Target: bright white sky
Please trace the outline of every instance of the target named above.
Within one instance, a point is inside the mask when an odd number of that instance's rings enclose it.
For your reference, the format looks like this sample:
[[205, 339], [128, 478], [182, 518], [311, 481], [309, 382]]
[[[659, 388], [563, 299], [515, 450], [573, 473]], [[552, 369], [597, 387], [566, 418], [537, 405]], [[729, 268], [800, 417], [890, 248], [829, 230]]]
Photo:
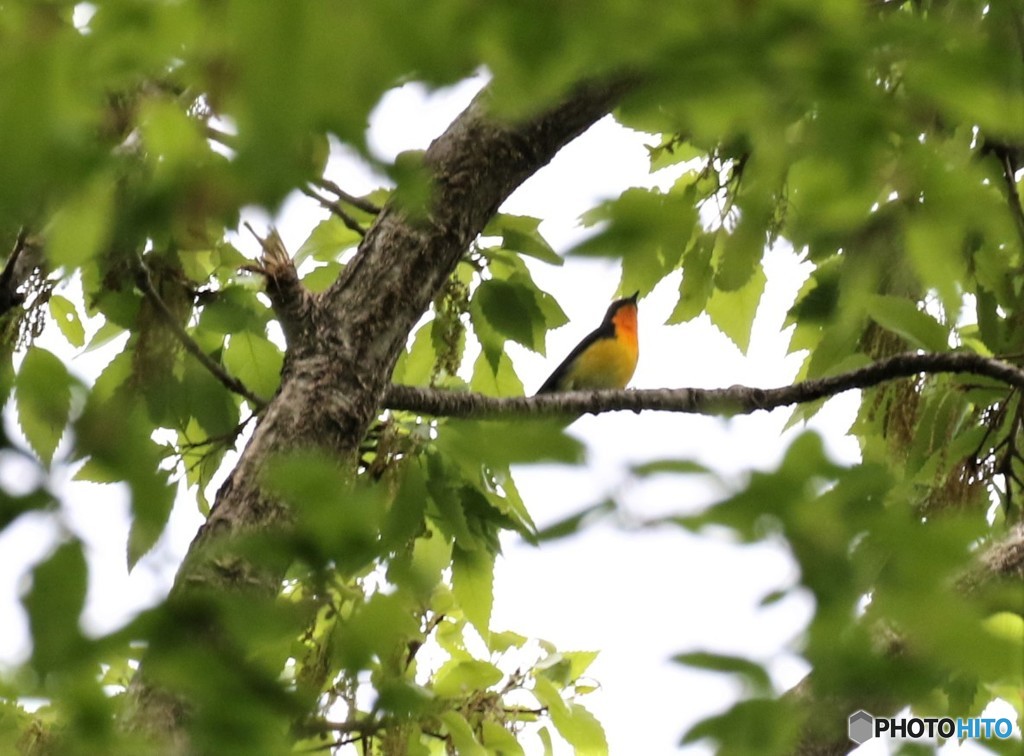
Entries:
[[[701, 650], [746, 656], [767, 665], [780, 692], [799, 682], [808, 667], [792, 650], [812, 613], [810, 597], [797, 593], [765, 609], [758, 606], [765, 594], [797, 583], [796, 567], [784, 550], [772, 545], [742, 546], [722, 534], [695, 536], [679, 529], [637, 530], [602, 523], [572, 538], [535, 548], [508, 537], [497, 568], [492, 627], [547, 639], [563, 650], [601, 650], [588, 673], [602, 688], [581, 700], [604, 725], [613, 754], [673, 752], [682, 732], [703, 717], [723, 710], [743, 693], [723, 676], [696, 672], [667, 661], [674, 653]], [[782, 433], [787, 411], [723, 420], [688, 415], [619, 413], [580, 419], [570, 429], [589, 446], [587, 465], [579, 467], [537, 466], [518, 470], [516, 483], [541, 528], [613, 493], [636, 520], [674, 512], [694, 512], [723, 494], [706, 481], [667, 477], [643, 483], [628, 482], [625, 472], [632, 462], [666, 458], [697, 460], [719, 471], [731, 488], [743, 485], [743, 470], [773, 468], [796, 431]], [[721, 387], [737, 384], [775, 386], [791, 382], [800, 358], [785, 356], [788, 334], [781, 331], [784, 315], [806, 273], [789, 249], [781, 245], [767, 256], [768, 281], [748, 355], [744, 356], [702, 316], [692, 324], [663, 326], [676, 301], [680, 275], [673, 275], [640, 303], [641, 356], [633, 387]], [[56, 481], [65, 504], [58, 520], [85, 540], [92, 578], [83, 626], [94, 633], [112, 629], [165, 594], [201, 518], [190, 495], [182, 496], [163, 539], [128, 576], [125, 565], [128, 513], [126, 498], [118, 487]], [[643, 137], [605, 119], [568, 147], [509, 199], [503, 210], [546, 218], [541, 230], [558, 251], [567, 249], [584, 236], [577, 217], [600, 199], [613, 197], [629, 186], [667, 186], [677, 174], [650, 176]], [[528, 391], [533, 391], [576, 342], [598, 324], [615, 291], [619, 270], [608, 262], [574, 259], [558, 268], [529, 261], [537, 282], [556, 296], [572, 322], [549, 337], [547, 358], [513, 346], [509, 350]], [[0, 651], [0, 671], [27, 658], [31, 646], [19, 601], [30, 568], [53, 548], [56, 530], [52, 518], [28, 515], [0, 534]], [[420, 86], [408, 86], [387, 96], [372, 118], [371, 145], [387, 160], [404, 149], [423, 149], [458, 114], [482, 83], [479, 79], [428, 97]], [[824, 435], [831, 454], [847, 463], [858, 459], [857, 443], [844, 435], [857, 409], [855, 393], [832, 400], [810, 425]], [[304, 199], [294, 199], [275, 220], [290, 251], [296, 251], [323, 212]], [[380, 184], [364, 168], [339, 155], [331, 177], [351, 192], [362, 193]], [[71, 367], [84, 376], [94, 376], [122, 345], [75, 357]], [[26, 485], [27, 468], [7, 454], [0, 455], [0, 478], [14, 490]], [[71, 358], [52, 327], [40, 343]], [[20, 437], [9, 405], [3, 417], [10, 437]], [[886, 745], [870, 742], [859, 754], [888, 754]], [[255, 258], [256, 243], [242, 235], [238, 244]], [[943, 752], [977, 752], [948, 743]], [[707, 746], [695, 746], [687, 754], [711, 753]], [[526, 752], [540, 753], [536, 740]]]

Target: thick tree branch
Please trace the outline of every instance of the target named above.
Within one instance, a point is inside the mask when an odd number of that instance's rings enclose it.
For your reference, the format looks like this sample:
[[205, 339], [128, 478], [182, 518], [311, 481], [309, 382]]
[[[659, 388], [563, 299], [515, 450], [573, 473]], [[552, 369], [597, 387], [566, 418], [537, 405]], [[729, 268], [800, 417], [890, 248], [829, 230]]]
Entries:
[[678, 389], [582, 391], [529, 397], [496, 398], [473, 393], [394, 385], [389, 388], [383, 401], [385, 407], [431, 415], [470, 418], [489, 418], [509, 416], [546, 416], [591, 414], [627, 410], [636, 412], [650, 410], [712, 415], [730, 415], [745, 414], [819, 400], [853, 389], [863, 389], [889, 381], [924, 373], [967, 373], [989, 377], [1017, 388], [1024, 389], [1024, 370], [1003, 361], [967, 352], [909, 354], [900, 354], [847, 373], [770, 389], [736, 386], [723, 389]]
[[[410, 332], [473, 241], [499, 206], [521, 183], [549, 161], [565, 145], [609, 112], [633, 84], [622, 80], [580, 84], [559, 103], [519, 123], [500, 122], [489, 113], [486, 94], [477, 98], [425, 152], [422, 165], [434, 191], [425, 206], [411, 207], [392, 202], [382, 210], [337, 282], [318, 298], [304, 298], [303, 322], [293, 324], [281, 387], [264, 412], [234, 470], [223, 485], [208, 519], [192, 543], [168, 601], [172, 607], [204, 594], [239, 591], [270, 597], [277, 593], [288, 565], [272, 559], [258, 564], [233, 547], [235, 538], [286, 528], [293, 517], [287, 504], [264, 490], [261, 476], [273, 456], [312, 447], [337, 457], [340, 466], [350, 469], [361, 441], [378, 411], [394, 364]], [[135, 707], [127, 726], [162, 734], [169, 742], [185, 743], [188, 705], [153, 677], [145, 658], [130, 690]], [[193, 640], [214, 648], [223, 628], [209, 627]], [[160, 655], [154, 641], [148, 654]]]
[[39, 239], [29, 235], [28, 229], [23, 227], [18, 234], [11, 252], [0, 274], [0, 317], [12, 308], [22, 304], [25, 298], [18, 290], [42, 263], [42, 246]]
[[265, 278], [266, 291], [288, 344], [305, 338], [311, 324], [315, 303], [315, 296], [305, 288], [300, 280], [294, 263], [277, 231], [271, 227], [266, 237], [262, 237], [246, 222], [246, 227], [261, 245], [262, 253], [258, 264], [243, 266], [243, 270], [259, 274]]

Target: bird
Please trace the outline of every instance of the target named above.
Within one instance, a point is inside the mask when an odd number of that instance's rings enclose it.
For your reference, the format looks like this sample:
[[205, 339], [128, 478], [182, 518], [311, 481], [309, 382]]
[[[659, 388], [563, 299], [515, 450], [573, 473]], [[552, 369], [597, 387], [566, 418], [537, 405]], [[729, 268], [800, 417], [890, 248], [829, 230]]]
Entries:
[[639, 354], [637, 330], [637, 305], [638, 291], [631, 296], [614, 301], [609, 307], [600, 326], [589, 334], [577, 345], [539, 388], [537, 395], [563, 391], [625, 388], [634, 374]]

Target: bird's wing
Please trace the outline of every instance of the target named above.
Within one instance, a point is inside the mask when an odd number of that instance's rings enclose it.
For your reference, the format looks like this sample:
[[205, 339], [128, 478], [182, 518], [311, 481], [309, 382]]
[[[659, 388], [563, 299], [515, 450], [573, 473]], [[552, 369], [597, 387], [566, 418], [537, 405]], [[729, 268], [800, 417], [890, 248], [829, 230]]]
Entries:
[[613, 338], [615, 334], [615, 325], [609, 322], [604, 324], [586, 336], [568, 355], [551, 374], [538, 390], [536, 395], [554, 392], [559, 390], [559, 384], [567, 374], [578, 357], [597, 341], [606, 338]]

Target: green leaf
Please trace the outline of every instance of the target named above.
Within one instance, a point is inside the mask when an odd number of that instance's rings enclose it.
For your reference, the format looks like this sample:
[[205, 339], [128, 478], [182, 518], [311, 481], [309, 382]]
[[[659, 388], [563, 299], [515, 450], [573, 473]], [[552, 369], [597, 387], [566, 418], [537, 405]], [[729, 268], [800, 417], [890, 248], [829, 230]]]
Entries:
[[525, 285], [511, 281], [489, 280], [482, 283], [477, 289], [471, 302], [471, 313], [475, 327], [481, 317], [503, 338], [512, 340], [536, 352], [543, 354], [544, 350], [543, 326], [545, 319], [533, 292]]
[[130, 572], [138, 562], [156, 543], [166, 527], [173, 505], [173, 488], [168, 487], [161, 490], [162, 495], [151, 497], [144, 502], [135, 500], [133, 510], [134, 517], [131, 522], [127, 546], [127, 567]]
[[481, 732], [483, 743], [491, 753], [500, 754], [500, 756], [525, 756], [525, 752], [513, 733], [495, 722], [487, 719], [481, 723]]
[[543, 677], [535, 677], [533, 691], [541, 705], [547, 707], [553, 724], [563, 738], [580, 752], [597, 755], [608, 753], [608, 747], [603, 728], [594, 716], [582, 706], [574, 703], [567, 705], [552, 682]]
[[707, 153], [688, 142], [679, 141], [676, 137], [665, 138], [662, 144], [654, 147], [648, 146], [650, 166], [650, 172], [654, 173], [667, 167], [699, 158], [705, 158]]
[[492, 365], [482, 350], [474, 364], [470, 387], [475, 391], [492, 396], [522, 396], [525, 392], [524, 386], [515, 371], [511, 361], [505, 352], [501, 352], [498, 358], [496, 367]]
[[937, 352], [946, 351], [949, 347], [949, 330], [930, 315], [919, 308], [916, 302], [906, 298], [883, 295], [874, 295], [867, 300], [867, 313], [873, 320], [884, 328], [904, 338], [912, 347]]
[[702, 475], [713, 474], [712, 470], [706, 466], [693, 460], [661, 459], [663, 460], [655, 460], [631, 466], [630, 473], [638, 477], [647, 477], [662, 474]]
[[268, 400], [275, 394], [280, 382], [280, 375], [283, 364], [283, 354], [280, 348], [263, 336], [248, 332], [233, 333], [223, 354], [223, 362], [229, 373], [240, 380], [247, 388], [258, 396]]
[[82, 187], [78, 193], [72, 196], [54, 216], [47, 233], [47, 257], [53, 266], [64, 266], [70, 269], [79, 267], [98, 254], [109, 238], [111, 221], [114, 205], [114, 183], [101, 174]]
[[598, 234], [586, 240], [572, 250], [571, 254], [578, 255], [621, 257], [623, 269], [620, 291], [640, 291], [641, 295], [649, 293], [666, 274], [675, 268], [694, 233], [699, 230], [699, 219], [692, 186], [666, 193], [659, 190], [628, 189], [616, 200], [605, 203], [584, 216], [585, 226], [603, 222], [604, 227]]
[[959, 239], [963, 231], [957, 227], [957, 217], [953, 215], [941, 219], [930, 214], [928, 217], [914, 217], [908, 220], [906, 230], [906, 247], [909, 261], [922, 282], [936, 290], [944, 306], [947, 316], [951, 321], [956, 319], [962, 306], [962, 282], [966, 279], [965, 260]]
[[576, 464], [582, 460], [584, 448], [580, 442], [565, 433], [564, 423], [556, 421], [537, 421], [525, 422], [512, 420], [508, 421], [450, 421], [439, 429], [437, 448], [466, 463], [468, 469], [484, 463], [497, 467], [512, 464], [523, 464], [554, 461]]
[[564, 262], [539, 232], [540, 219], [526, 216], [513, 215], [505, 213], [496, 213], [485, 228], [483, 236], [502, 236], [502, 247], [536, 258], [551, 265], [561, 266]]
[[344, 267], [342, 264], [335, 262], [329, 262], [316, 268], [305, 275], [301, 279], [304, 286], [311, 292], [315, 294], [320, 293], [324, 291], [337, 280]]
[[424, 386], [429, 385], [438, 357], [432, 337], [432, 320], [419, 328], [414, 337], [411, 345], [407, 351], [400, 354], [395, 366], [392, 377], [392, 381], [399, 384], [418, 386]]
[[615, 512], [617, 508], [615, 502], [609, 499], [588, 507], [576, 513], [549, 525], [537, 532], [536, 537], [539, 542], [560, 539], [574, 534], [583, 528]]
[[156, 541], [166, 525], [177, 488], [169, 481], [169, 471], [158, 469], [165, 450], [152, 440], [152, 424], [140, 404], [130, 402], [119, 396], [105, 397], [94, 388], [81, 417], [74, 423], [79, 452], [83, 456], [91, 455], [86, 474], [95, 479], [126, 482], [130, 488], [133, 519], [130, 532], [127, 558], [130, 569]]
[[199, 322], [200, 327], [214, 333], [226, 335], [246, 331], [262, 336], [265, 332], [265, 328], [271, 317], [271, 311], [259, 301], [256, 291], [240, 285], [228, 285], [217, 291], [211, 301], [203, 306]]
[[742, 215], [734, 231], [726, 236], [723, 243], [715, 278], [715, 286], [721, 292], [733, 292], [746, 288], [752, 277], [759, 273], [763, 274], [763, 269], [758, 265], [763, 255], [767, 242], [767, 237], [763, 223], [747, 214]]
[[404, 597], [397, 594], [386, 595], [378, 593], [371, 596], [369, 600], [355, 611], [347, 622], [337, 622], [333, 636], [334, 654], [336, 661], [342, 668], [353, 671], [367, 668], [374, 657], [381, 660], [396, 658], [406, 650], [409, 639], [415, 637], [419, 631], [419, 622], [404, 601]]
[[680, 664], [699, 669], [735, 674], [743, 679], [756, 695], [769, 695], [772, 689], [771, 680], [768, 674], [762, 666], [745, 658], [706, 652], [692, 652], [675, 655], [672, 660]]
[[488, 641], [488, 648], [495, 653], [503, 653], [511, 648], [521, 648], [530, 639], [513, 631], [491, 631]]
[[707, 301], [707, 312], [714, 324], [745, 354], [749, 346], [754, 318], [768, 278], [762, 268], [758, 268], [744, 285], [735, 291], [716, 290]]
[[382, 547], [379, 540], [381, 521], [385, 514], [387, 491], [384, 487], [358, 484], [350, 480], [335, 461], [323, 455], [311, 452], [298, 452], [273, 458], [263, 467], [263, 482], [268, 488], [291, 505], [296, 515], [295, 533], [304, 558], [316, 565], [332, 562], [343, 574], [352, 575], [363, 569], [381, 555]]
[[356, 232], [348, 228], [338, 216], [332, 214], [316, 226], [293, 257], [296, 267], [309, 258], [322, 262], [337, 262], [342, 253], [358, 245], [362, 237]]
[[83, 654], [85, 642], [79, 628], [80, 616], [84, 606], [87, 584], [87, 567], [80, 542], [74, 541], [62, 545], [46, 560], [34, 569], [30, 591], [24, 600], [33, 639], [32, 664], [38, 674], [45, 676], [51, 672], [67, 672], [89, 661]]
[[67, 340], [72, 346], [80, 348], [85, 344], [85, 331], [75, 306], [71, 301], [60, 295], [55, 294], [50, 297], [48, 305], [52, 317]]
[[15, 384], [15, 401], [20, 427], [33, 450], [46, 465], [50, 463], [68, 422], [71, 403], [71, 378], [61, 360], [52, 353], [40, 347], [32, 346], [28, 351], [17, 374]]
[[403, 469], [400, 487], [385, 516], [381, 536], [382, 546], [386, 548], [398, 548], [403, 546], [415, 536], [425, 530], [424, 517], [428, 495], [424, 472], [418, 460], [411, 460]]
[[452, 557], [452, 586], [455, 597], [467, 618], [486, 641], [489, 635], [489, 624], [493, 601], [494, 554], [481, 549], [465, 550], [456, 545]]
[[434, 676], [433, 691], [436, 695], [449, 698], [467, 696], [479, 691], [483, 691], [496, 684], [502, 679], [503, 673], [491, 663], [474, 659], [466, 660], [451, 659], [441, 666]]
[[477, 740], [472, 729], [464, 716], [452, 709], [441, 714], [440, 718], [445, 726], [457, 752], [462, 756], [488, 756], [488, 751]]
[[718, 746], [719, 753], [790, 753], [800, 730], [801, 720], [792, 703], [786, 700], [753, 699], [739, 702], [724, 714], [707, 718], [693, 726], [681, 739], [681, 745], [691, 744], [704, 739], [712, 739]]
[[684, 253], [682, 258], [683, 276], [680, 286], [678, 302], [666, 322], [671, 325], [686, 322], [703, 313], [709, 298], [714, 291], [714, 269], [712, 264], [715, 248], [720, 235], [705, 232], [697, 235]]

